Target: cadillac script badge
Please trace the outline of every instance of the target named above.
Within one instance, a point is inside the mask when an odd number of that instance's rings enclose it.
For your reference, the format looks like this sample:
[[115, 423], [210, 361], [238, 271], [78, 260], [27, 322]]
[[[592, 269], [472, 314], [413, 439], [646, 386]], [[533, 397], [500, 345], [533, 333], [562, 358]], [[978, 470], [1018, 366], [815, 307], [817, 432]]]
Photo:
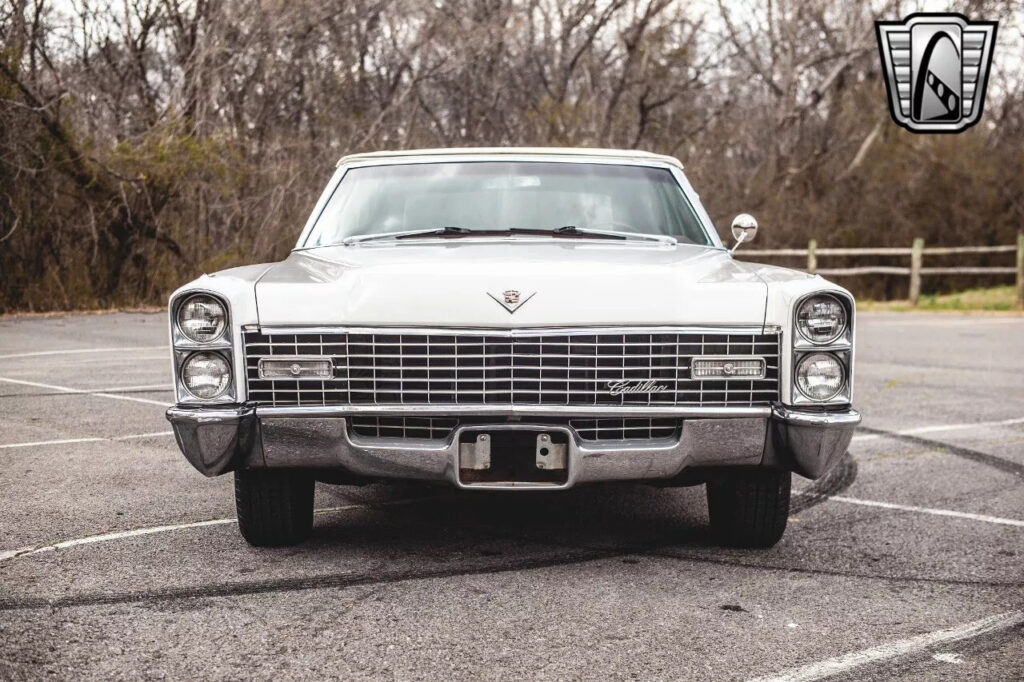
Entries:
[[608, 392], [613, 396], [618, 396], [626, 394], [649, 393], [659, 393], [667, 391], [668, 387], [653, 380], [641, 381], [634, 381], [623, 380], [619, 381], [611, 381], [607, 382]]

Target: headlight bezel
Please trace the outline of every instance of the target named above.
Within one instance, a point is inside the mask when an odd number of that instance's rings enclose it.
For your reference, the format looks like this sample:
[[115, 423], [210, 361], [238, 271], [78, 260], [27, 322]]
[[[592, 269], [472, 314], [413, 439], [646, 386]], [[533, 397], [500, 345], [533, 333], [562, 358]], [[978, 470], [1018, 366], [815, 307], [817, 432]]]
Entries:
[[[231, 394], [234, 381], [234, 374], [230, 357], [224, 353], [214, 350], [197, 350], [185, 354], [179, 365], [179, 374], [178, 381], [185, 394], [197, 401], [205, 403], [216, 402]], [[184, 377], [187, 365], [199, 356], [212, 356], [221, 360], [225, 364], [227, 377], [223, 387], [217, 394], [205, 397], [196, 394], [186, 383]]]
[[[173, 347], [177, 349], [231, 349], [233, 345], [233, 339], [232, 326], [233, 322], [231, 308], [222, 294], [205, 289], [191, 289], [178, 295], [171, 300], [169, 309], [171, 333]], [[196, 295], [204, 295], [214, 299], [223, 307], [225, 320], [223, 332], [214, 340], [206, 341], [195, 341], [186, 336], [182, 331], [178, 323], [178, 316], [181, 306]]]
[[[855, 303], [851, 295], [843, 290], [827, 289], [819, 289], [802, 295], [792, 302], [791, 313], [792, 318], [790, 327], [791, 341], [788, 355], [790, 362], [789, 369], [787, 373], [789, 385], [784, 394], [784, 404], [803, 407], [830, 408], [844, 406], [852, 404], [854, 379], [853, 369], [854, 365]], [[797, 317], [800, 309], [808, 300], [822, 296], [828, 296], [838, 301], [845, 311], [846, 324], [843, 332], [828, 343], [816, 343], [805, 338], [800, 330]], [[818, 400], [808, 397], [800, 390], [797, 378], [797, 368], [806, 356], [819, 353], [827, 353], [835, 356], [839, 361], [844, 373], [843, 387], [830, 399]]]
[[[237, 402], [238, 390], [237, 372], [230, 349], [220, 348], [177, 348], [173, 350], [174, 362], [175, 404], [198, 405], [212, 405], [232, 403]], [[185, 363], [193, 356], [200, 353], [213, 353], [221, 356], [228, 366], [229, 376], [227, 388], [220, 394], [211, 398], [202, 398], [191, 392], [184, 382], [184, 371]]]
[[[194, 291], [186, 294], [176, 303], [173, 315], [173, 321], [176, 331], [184, 340], [199, 346], [208, 346], [216, 343], [225, 337], [229, 330], [230, 324], [228, 308], [224, 301], [219, 297], [210, 293], [199, 291]], [[212, 299], [223, 311], [223, 320], [219, 334], [209, 339], [195, 339], [188, 335], [182, 326], [180, 317], [183, 310], [189, 303], [198, 298]]]
[[[236, 403], [240, 395], [240, 374], [235, 362], [233, 322], [233, 310], [223, 294], [203, 288], [191, 288], [178, 294], [171, 299], [168, 310], [170, 321], [175, 392], [175, 403], [179, 405], [214, 405]], [[230, 375], [227, 389], [218, 396], [206, 399], [197, 397], [188, 390], [183, 381], [183, 371], [184, 363], [189, 357], [198, 352], [215, 352], [222, 355], [228, 366]], [[181, 330], [178, 323], [178, 316], [181, 306], [191, 298], [198, 295], [210, 296], [223, 307], [225, 320], [223, 332], [214, 341], [198, 342], [187, 337]]]
[[[831, 292], [816, 292], [799, 298], [793, 309], [793, 324], [795, 332], [794, 343], [795, 347], [803, 346], [817, 348], [826, 348], [838, 345], [848, 345], [852, 343], [851, 332], [852, 312], [848, 303], [841, 297]], [[802, 327], [799, 316], [802, 308], [813, 300], [813, 299], [830, 299], [838, 304], [843, 312], [843, 325], [841, 330], [833, 336], [824, 340], [816, 340], [807, 335]]]
[[[847, 365], [837, 353], [827, 352], [809, 352], [801, 355], [794, 363], [793, 378], [793, 386], [800, 396], [815, 404], [826, 404], [834, 400], [844, 392], [848, 383], [848, 372]], [[825, 397], [814, 397], [804, 390], [799, 379], [801, 366], [819, 356], [834, 360], [838, 366], [841, 373], [841, 380], [836, 390], [831, 394]]]

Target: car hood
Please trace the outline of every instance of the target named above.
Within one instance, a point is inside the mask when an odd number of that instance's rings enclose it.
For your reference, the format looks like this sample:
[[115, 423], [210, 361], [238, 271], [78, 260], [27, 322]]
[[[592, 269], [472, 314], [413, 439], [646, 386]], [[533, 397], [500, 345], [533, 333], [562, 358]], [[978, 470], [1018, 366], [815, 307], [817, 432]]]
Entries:
[[[767, 287], [756, 265], [736, 262], [722, 249], [648, 242], [615, 242], [510, 238], [492, 239], [442, 239], [358, 244], [293, 252], [286, 260], [269, 268], [256, 284], [256, 302], [261, 326], [376, 326], [499, 327], [662, 325], [762, 325], [765, 318]], [[520, 306], [512, 314], [503, 305], [506, 291], [519, 291]]]

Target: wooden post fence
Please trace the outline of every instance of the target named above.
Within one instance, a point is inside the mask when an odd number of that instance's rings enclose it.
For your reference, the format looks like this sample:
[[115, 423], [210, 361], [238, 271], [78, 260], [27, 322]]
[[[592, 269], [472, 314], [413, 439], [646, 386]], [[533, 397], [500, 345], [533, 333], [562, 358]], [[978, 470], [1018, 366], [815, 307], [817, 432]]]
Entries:
[[908, 298], [912, 306], [918, 305], [921, 287], [921, 272], [923, 260], [924, 242], [923, 238], [915, 238], [912, 245], [911, 256], [911, 266]]
[[[915, 238], [911, 247], [833, 248], [818, 248], [817, 240], [809, 240], [807, 249], [788, 249], [744, 250], [739, 252], [739, 256], [797, 256], [806, 257], [808, 272], [824, 275], [852, 276], [872, 274], [881, 274], [907, 276], [909, 280], [908, 297], [913, 305], [917, 305], [920, 297], [922, 277], [934, 275], [1015, 275], [1017, 306], [1024, 310], [1024, 230], [1018, 234], [1016, 244], [991, 246], [927, 247], [922, 238]], [[992, 266], [924, 267], [924, 256], [960, 254], [991, 254], [996, 253], [1016, 253], [1016, 267]], [[842, 268], [818, 268], [818, 256], [910, 256], [910, 267], [880, 265]]]
[[1018, 232], [1016, 259], [1016, 271], [1017, 299], [1018, 307], [1024, 310], [1024, 231]]

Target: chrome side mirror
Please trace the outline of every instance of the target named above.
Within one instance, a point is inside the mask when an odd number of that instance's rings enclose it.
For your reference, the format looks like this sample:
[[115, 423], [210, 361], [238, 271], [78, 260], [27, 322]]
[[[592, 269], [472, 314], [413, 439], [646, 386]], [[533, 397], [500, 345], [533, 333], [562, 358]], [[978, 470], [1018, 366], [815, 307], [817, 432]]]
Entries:
[[736, 242], [730, 250], [730, 254], [734, 253], [740, 244], [751, 241], [755, 236], [758, 228], [758, 224], [755, 218], [751, 214], [741, 213], [734, 218], [731, 225], [731, 230]]

